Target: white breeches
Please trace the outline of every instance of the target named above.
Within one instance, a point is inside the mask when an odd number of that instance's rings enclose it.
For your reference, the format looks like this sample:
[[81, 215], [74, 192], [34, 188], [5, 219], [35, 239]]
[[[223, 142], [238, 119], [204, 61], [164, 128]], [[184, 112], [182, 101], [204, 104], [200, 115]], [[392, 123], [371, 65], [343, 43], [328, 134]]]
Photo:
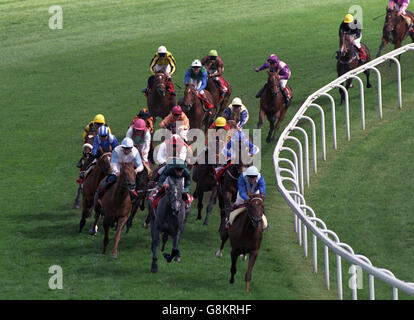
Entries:
[[161, 72], [165, 74], [166, 73], [170, 74], [171, 70], [171, 66], [169, 64], [167, 65], [158, 65], [158, 63], [155, 67], [155, 71], [157, 72]]
[[286, 87], [288, 80], [289, 79], [280, 79], [279, 82], [281, 88], [284, 89]]
[[201, 88], [202, 82], [203, 81], [198, 81], [194, 79], [191, 78], [190, 80], [190, 84], [194, 85], [197, 90], [199, 90], [200, 86]]
[[352, 44], [358, 48], [359, 50], [361, 47], [361, 42], [360, 44], [362, 37], [362, 36], [358, 38], [355, 38], [352, 40]]

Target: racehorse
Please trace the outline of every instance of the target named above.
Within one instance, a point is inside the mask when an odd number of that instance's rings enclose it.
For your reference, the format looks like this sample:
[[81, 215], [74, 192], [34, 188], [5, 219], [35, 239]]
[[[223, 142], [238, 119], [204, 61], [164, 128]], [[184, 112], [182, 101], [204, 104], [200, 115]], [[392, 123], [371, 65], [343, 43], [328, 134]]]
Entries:
[[153, 255], [152, 259], [151, 272], [155, 273], [158, 272], [157, 256], [160, 239], [160, 233], [163, 233], [163, 243], [162, 250], [163, 250], [169, 234], [173, 239], [173, 244], [171, 254], [162, 254], [168, 263], [180, 256], [179, 248], [178, 247], [180, 238], [184, 228], [186, 219], [185, 206], [182, 193], [182, 184], [180, 183], [180, 179], [176, 179], [169, 177], [169, 185], [163, 198], [159, 202], [155, 213], [150, 202], [149, 207], [151, 214], [151, 235], [152, 241], [151, 246]]
[[[257, 125], [257, 129], [260, 129], [263, 123], [265, 113], [270, 125], [270, 127], [266, 142], [269, 143], [274, 140], [276, 134], [280, 127], [282, 121], [284, 120], [287, 110], [291, 103], [291, 99], [286, 107], [284, 104], [284, 100], [283, 95], [280, 88], [278, 75], [274, 72], [271, 72], [267, 70], [268, 78], [265, 89], [262, 94], [260, 98], [260, 105], [259, 120]], [[290, 86], [289, 91], [291, 92]]]
[[81, 232], [86, 222], [86, 218], [90, 215], [91, 210], [94, 203], [94, 198], [96, 190], [101, 180], [112, 172], [110, 164], [111, 153], [105, 153], [99, 158], [97, 162], [91, 170], [89, 174], [84, 178], [82, 196], [82, 216], [80, 222], [79, 229], [79, 233]]
[[[391, 9], [387, 7], [386, 12], [384, 25], [383, 30], [383, 35], [379, 49], [376, 57], [379, 57], [383, 48], [390, 42], [394, 44], [394, 49], [400, 48], [402, 43], [408, 35], [408, 27], [403, 17], [397, 15], [397, 11]], [[413, 13], [407, 10], [406, 12], [409, 17], [414, 21], [414, 17]], [[414, 33], [410, 33], [411, 40], [414, 42]], [[398, 56], [399, 61], [401, 56]]]
[[171, 111], [172, 107], [176, 105], [176, 96], [172, 94], [167, 89], [166, 84], [167, 78], [164, 73], [156, 73], [154, 76], [154, 82], [151, 88], [148, 93], [147, 104], [149, 112], [153, 117], [155, 122], [157, 117], [165, 118]]
[[221, 91], [218, 87], [214, 80], [210, 77], [208, 77], [207, 83], [206, 90], [211, 93], [212, 98], [217, 111], [216, 116], [221, 116], [224, 111], [224, 110], [228, 103], [228, 101], [231, 95], [232, 88], [229, 82], [223, 77], [221, 77], [227, 84], [228, 91], [225, 93], [223, 98], [221, 95]]
[[138, 208], [139, 206], [143, 212], [144, 208], [145, 210], [145, 201], [147, 194], [147, 187], [149, 179], [148, 171], [145, 167], [144, 170], [143, 170], [136, 175], [136, 190], [138, 194], [138, 198], [136, 200], [132, 205], [132, 207], [131, 212], [127, 221], [126, 228], [126, 232], [127, 234], [132, 225], [132, 222], [134, 218]]
[[[341, 40], [341, 45], [339, 58], [337, 62], [337, 70], [338, 76], [340, 76], [351, 70], [356, 68], [370, 61], [370, 53], [368, 48], [365, 44], [361, 43], [361, 45], [365, 51], [366, 55], [366, 61], [364, 62], [358, 59], [357, 54], [357, 50], [351, 42], [350, 38], [348, 33], [343, 33]], [[370, 75], [370, 71], [368, 68], [365, 72], [367, 79], [367, 88], [370, 88], [371, 86], [369, 79]], [[345, 86], [346, 90], [348, 90], [352, 83], [352, 79], [347, 79]], [[345, 93], [340, 89], [341, 101], [340, 103], [341, 105], [345, 98]]]
[[[187, 116], [189, 120], [190, 126], [191, 129], [196, 128], [201, 128], [204, 123], [204, 132], [206, 132], [210, 123], [213, 118], [215, 112], [215, 108], [209, 110], [205, 108], [204, 104], [198, 96], [198, 92], [193, 84], [186, 84], [184, 91], [184, 98], [179, 100], [179, 104]], [[212, 104], [213, 99], [210, 93], [205, 89], [205, 95]]]
[[235, 218], [228, 232], [232, 248], [231, 255], [232, 264], [231, 265], [231, 273], [230, 284], [234, 283], [234, 276], [236, 272], [236, 264], [239, 255], [249, 254], [248, 270], [245, 275], [246, 287], [246, 292], [248, 292], [251, 279], [252, 270], [259, 251], [262, 239], [263, 225], [262, 217], [263, 213], [263, 205], [264, 199], [262, 195], [250, 195], [249, 198], [247, 210], [242, 213]]
[[103, 226], [105, 234], [103, 242], [103, 249], [102, 253], [105, 254], [109, 239], [109, 231], [111, 226], [117, 221], [117, 228], [114, 247], [112, 254], [112, 258], [117, 259], [118, 246], [122, 230], [125, 225], [128, 218], [128, 214], [131, 209], [131, 203], [130, 192], [135, 189], [135, 181], [136, 177], [133, 163], [124, 163], [123, 161], [120, 171], [120, 173], [114, 185], [106, 191], [102, 198], [102, 207], [100, 211], [104, 217]]

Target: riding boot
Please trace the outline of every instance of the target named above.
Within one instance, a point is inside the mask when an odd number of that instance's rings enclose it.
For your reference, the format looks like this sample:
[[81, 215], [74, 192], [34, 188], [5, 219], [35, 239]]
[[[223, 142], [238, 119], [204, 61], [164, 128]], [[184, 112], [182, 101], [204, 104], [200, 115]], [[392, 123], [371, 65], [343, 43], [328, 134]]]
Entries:
[[116, 178], [117, 178], [115, 174], [110, 174], [112, 175], [108, 175], [106, 179], [102, 182], [101, 182], [96, 191], [95, 198], [98, 201], [94, 202], [97, 203], [101, 206], [102, 205], [101, 202], [102, 198], [106, 191], [112, 184], [116, 182]]
[[260, 98], [265, 88], [265, 87], [264, 85], [256, 95], [255, 97], [258, 98]]
[[282, 92], [284, 99], [286, 109], [287, 107], [288, 106], [290, 102], [290, 97], [289, 99], [287, 88], [283, 88], [282, 91]]

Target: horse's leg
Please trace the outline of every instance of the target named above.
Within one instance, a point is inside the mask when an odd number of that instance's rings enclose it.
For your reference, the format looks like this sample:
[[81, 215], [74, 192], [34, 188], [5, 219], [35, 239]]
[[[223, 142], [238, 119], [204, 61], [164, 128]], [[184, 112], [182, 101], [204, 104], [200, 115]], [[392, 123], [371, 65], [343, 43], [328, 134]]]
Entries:
[[102, 215], [102, 209], [100, 208], [95, 210], [95, 216], [94, 223], [92, 227], [89, 231], [89, 234], [92, 235], [96, 235], [97, 233], [98, 228], [97, 226], [99, 219], [100, 215]]
[[379, 48], [379, 50], [376, 56], [378, 58], [380, 56], [381, 52], [388, 42], [389, 41], [386, 41], [383, 37], [381, 43], [381, 44]]
[[126, 223], [126, 234], [128, 233], [130, 228], [131, 228], [133, 220], [138, 209], [138, 205], [139, 205], [138, 201], [135, 201], [133, 205], [129, 216]]
[[268, 118], [270, 125], [270, 126], [267, 138], [266, 137], [266, 142], [269, 143], [271, 142], [271, 137], [275, 127], [276, 117], [277, 117], [275, 113], [270, 119], [268, 116]]
[[82, 184], [79, 184], [77, 191], [77, 194], [74, 202], [74, 206], [73, 206], [75, 209], [79, 209], [80, 207], [80, 196], [82, 193]]
[[117, 259], [118, 245], [119, 245], [120, 237], [122, 230], [124, 227], [127, 221], [128, 217], [128, 215], [125, 215], [125, 216], [118, 219], [118, 223], [117, 230], [115, 238], [115, 242], [112, 254], [112, 258], [115, 259]]
[[90, 200], [88, 200], [84, 197], [82, 201], [82, 215], [79, 226], [79, 233], [81, 232], [86, 222], [86, 218], [88, 215], [89, 209], [91, 208], [92, 204]]
[[252, 252], [251, 252], [249, 256], [248, 270], [247, 271], [245, 275], [246, 287], [246, 292], [249, 292], [249, 287], [251, 279], [252, 270], [255, 263], [256, 257], [257, 259], [258, 251], [256, 250]]
[[232, 262], [230, 272], [231, 270], [231, 274], [230, 283], [233, 284], [234, 282], [234, 275], [235, 275], [237, 271], [236, 267], [238, 256], [238, 255], [234, 249], [232, 249], [231, 254], [231, 258]]
[[371, 88], [372, 86], [369, 79], [370, 77], [370, 71], [368, 68], [367, 70], [363, 72], [366, 74], [367, 80], [367, 88]]
[[[173, 237], [173, 241], [171, 254], [163, 253], [163, 255], [167, 262], [169, 263], [176, 257], [180, 257], [179, 252], [178, 246], [181, 232], [178, 230], [176, 235]], [[179, 262], [182, 260], [179, 258], [175, 260]]]
[[152, 238], [151, 247], [153, 255], [151, 268], [151, 272], [153, 273], [157, 273], [158, 271], [158, 267], [157, 262], [158, 258], [157, 256], [160, 239], [159, 238], [159, 231], [157, 227], [154, 222], [156, 220], [152, 212], [151, 217], [151, 236]]
[[265, 113], [263, 109], [260, 109], [259, 114], [259, 120], [257, 125], [257, 129], [260, 129], [261, 128], [263, 124], [264, 116]]
[[210, 199], [209, 203], [206, 210], [206, 215], [205, 219], [203, 223], [204, 226], [206, 226], [208, 225], [208, 221], [209, 215], [210, 215], [214, 205], [216, 203], [217, 195], [217, 187], [214, 187], [211, 192]]
[[167, 233], [163, 233], [162, 238], [162, 243], [161, 252], [163, 252], [165, 248], [165, 246], [168, 240], [168, 235]]
[[142, 198], [140, 206], [141, 211], [144, 211], [145, 209], [145, 200], [147, 196], [147, 191], [145, 191]]
[[104, 219], [103, 223], [104, 231], [103, 249], [102, 255], [106, 253], [106, 248], [108, 244], [109, 240], [109, 234], [111, 223], [113, 221], [109, 221], [109, 219]]
[[287, 111], [288, 108], [282, 107], [282, 110], [280, 110], [277, 122], [275, 126], [275, 129], [272, 135], [271, 140], [272, 141], [274, 141], [276, 135], [280, 127], [280, 126], [286, 115]]
[[200, 192], [198, 189], [198, 202], [197, 204], [198, 214], [196, 219], [199, 220], [201, 220], [202, 216], [201, 214], [203, 206], [203, 202], [204, 192]]

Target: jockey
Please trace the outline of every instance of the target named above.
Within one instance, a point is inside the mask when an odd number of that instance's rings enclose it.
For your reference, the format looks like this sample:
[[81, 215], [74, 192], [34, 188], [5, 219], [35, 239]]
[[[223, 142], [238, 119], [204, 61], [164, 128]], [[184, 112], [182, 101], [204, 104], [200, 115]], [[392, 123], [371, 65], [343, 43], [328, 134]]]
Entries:
[[84, 128], [84, 132], [83, 133], [82, 138], [84, 141], [89, 131], [96, 131], [98, 130], [100, 126], [104, 125], [104, 126], [108, 127], [109, 131], [110, 134], [111, 132], [110, 127], [106, 124], [104, 115], [100, 114], [97, 114], [92, 121], [87, 124]]
[[126, 137], [130, 138], [134, 141], [134, 145], [138, 150], [142, 158], [144, 164], [149, 170], [148, 156], [150, 148], [151, 140], [151, 135], [148, 129], [147, 129], [145, 120], [141, 119], [137, 119], [129, 128], [126, 133]]
[[[237, 197], [234, 206], [241, 206], [247, 204], [250, 195], [259, 194], [265, 198], [266, 194], [266, 186], [265, 181], [263, 177], [255, 166], [249, 166], [247, 170], [240, 175], [238, 179], [238, 188]], [[264, 228], [265, 230], [268, 227], [267, 220], [264, 215], [262, 216]], [[229, 220], [226, 221], [226, 228], [230, 227], [229, 226]]]
[[142, 119], [146, 122], [146, 126], [152, 136], [153, 132], [154, 134], [154, 127], [153, 123], [154, 119], [153, 118], [147, 109], [148, 108], [144, 108], [139, 111], [139, 112], [134, 118], [131, 123], [131, 125], [138, 119]]
[[[277, 55], [271, 54], [268, 58], [266, 63], [265, 63], [260, 67], [255, 69], [256, 73], [257, 72], [264, 70], [268, 68], [270, 72], [276, 72], [279, 77], [279, 82], [286, 106], [289, 104], [290, 100], [289, 94], [287, 86], [287, 83], [291, 76], [291, 71], [288, 65], [284, 62], [278, 59]], [[266, 85], [256, 94], [256, 98], [260, 98], [266, 86]]]
[[168, 81], [166, 82], [168, 89], [172, 95], [176, 95], [176, 94], [171, 78], [172, 74], [176, 71], [176, 63], [174, 58], [171, 53], [167, 49], [165, 46], [160, 46], [152, 59], [150, 63], [150, 70], [152, 74], [149, 78], [147, 87], [141, 91], [145, 93], [146, 97], [153, 84], [155, 73], [160, 72], [164, 73], [167, 77]]
[[[187, 155], [187, 147], [185, 143], [181, 137], [177, 134], [173, 134], [170, 138], [161, 143], [157, 155], [157, 163], [160, 165], [166, 164], [170, 159], [174, 158], [178, 158], [182, 160], [182, 161], [186, 161]], [[159, 172], [160, 174], [163, 172]]]
[[206, 68], [209, 78], [210, 76], [220, 90], [221, 99], [222, 98], [223, 98], [227, 92], [227, 88], [223, 87], [219, 78], [223, 76], [224, 66], [223, 61], [219, 55], [218, 57], [218, 54], [216, 50], [210, 50], [210, 51], [207, 56], [206, 56], [201, 60], [201, 64]]
[[91, 158], [93, 146], [89, 143], [85, 143], [82, 147], [83, 150], [81, 159], [78, 161], [77, 166], [79, 169], [79, 179], [75, 181], [80, 184], [84, 183], [83, 182], [84, 176], [85, 171], [84, 171], [91, 162]]
[[200, 60], [196, 59], [192, 63], [190, 68], [186, 72], [184, 80], [184, 84], [193, 84], [197, 90], [200, 96], [206, 105], [206, 108], [209, 109], [214, 107], [214, 105], [208, 101], [204, 90], [207, 85], [207, 71], [205, 67], [201, 64]]
[[[221, 129], [225, 130], [226, 134], [226, 138], [225, 142], [227, 143], [230, 139], [230, 131], [231, 127], [230, 126], [227, 122], [226, 118], [222, 117], [217, 117], [217, 119], [211, 125], [208, 129], [209, 130], [208, 133], [206, 140], [206, 146], [208, 146], [208, 138], [211, 132], [214, 133], [220, 130]], [[215, 131], [210, 131], [210, 130], [214, 130]]]
[[410, 16], [406, 13], [406, 9], [408, 8], [409, 2], [411, 0], [389, 0], [388, 5], [388, 6], [391, 10], [395, 10], [394, 9], [398, 10], [397, 15], [401, 15], [403, 17], [406, 22], [408, 26], [408, 31], [413, 32], [414, 32], [413, 26], [413, 22]]
[[102, 155], [107, 152], [112, 152], [119, 144], [118, 140], [117, 140], [116, 136], [113, 135], [109, 133], [109, 128], [105, 126], [101, 126], [98, 130], [98, 135], [94, 137], [93, 145], [92, 154], [95, 158], [99, 158]]
[[243, 104], [241, 99], [237, 97], [235, 97], [232, 102], [224, 111], [224, 115], [227, 121], [228, 120], [235, 120], [236, 122], [236, 126], [238, 130], [242, 129], [244, 125], [245, 125], [249, 118], [249, 114], [247, 109], [245, 105]]
[[172, 108], [172, 112], [166, 117], [161, 121], [160, 126], [162, 128], [166, 128], [167, 130], [169, 126], [173, 123], [181, 122], [179, 126], [178, 125], [177, 130], [181, 136], [186, 142], [187, 138], [187, 134], [189, 129], [190, 129], [189, 120], [185, 113], [183, 112], [181, 107], [177, 105]]
[[367, 59], [366, 54], [363, 49], [360, 42], [361, 42], [362, 36], [362, 27], [360, 23], [350, 14], [347, 14], [344, 19], [340, 26], [339, 30], [340, 46], [341, 48], [342, 44], [341, 41], [343, 33], [348, 33], [350, 36], [351, 43], [358, 49], [358, 59], [362, 61], [363, 62]]
[[[96, 192], [95, 197], [99, 205], [101, 205], [100, 201], [104, 193], [108, 188], [111, 185], [116, 182], [118, 174], [119, 175], [122, 162], [128, 163], [133, 161], [136, 174], [140, 172], [144, 169], [140, 155], [139, 151], [134, 147], [134, 141], [130, 138], [127, 137], [122, 140], [122, 143], [113, 150], [110, 165], [111, 163], [112, 174], [108, 175], [105, 180], [100, 183]], [[137, 198], [137, 194], [135, 190], [129, 193], [133, 202]]]

